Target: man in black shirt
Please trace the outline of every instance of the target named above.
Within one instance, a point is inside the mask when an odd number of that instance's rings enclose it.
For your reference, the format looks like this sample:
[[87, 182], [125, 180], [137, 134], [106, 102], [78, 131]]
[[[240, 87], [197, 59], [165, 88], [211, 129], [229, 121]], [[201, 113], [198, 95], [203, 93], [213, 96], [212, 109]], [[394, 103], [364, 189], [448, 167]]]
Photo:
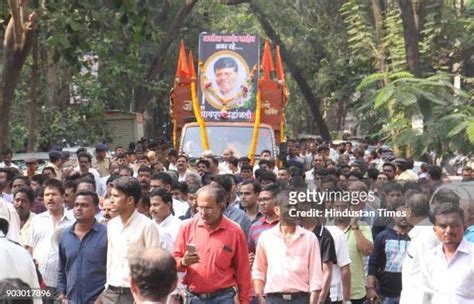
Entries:
[[[314, 232], [318, 239], [320, 249], [323, 278], [323, 282], [318, 303], [332, 303], [329, 294], [331, 285], [333, 264], [337, 264], [337, 259], [334, 240], [331, 234], [323, 225], [320, 217], [314, 216], [316, 217], [306, 217], [301, 219], [302, 226], [306, 229]], [[318, 202], [304, 203], [299, 203], [304, 209], [309, 208], [316, 210], [320, 210], [324, 214], [325, 205]]]

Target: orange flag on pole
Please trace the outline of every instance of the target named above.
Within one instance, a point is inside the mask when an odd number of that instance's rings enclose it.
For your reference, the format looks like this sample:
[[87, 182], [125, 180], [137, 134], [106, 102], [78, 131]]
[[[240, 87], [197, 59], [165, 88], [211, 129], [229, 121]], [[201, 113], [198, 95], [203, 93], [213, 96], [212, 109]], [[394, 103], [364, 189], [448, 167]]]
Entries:
[[181, 40], [180, 50], [179, 55], [178, 64], [176, 72], [176, 78], [180, 78], [180, 79], [189, 77], [189, 69], [187, 61], [187, 57], [185, 51], [184, 42], [185, 41]]
[[189, 52], [188, 61], [189, 73], [189, 77], [192, 79], [196, 79], [196, 72], [194, 66], [193, 55], [191, 49]]
[[280, 54], [280, 49], [278, 45], [276, 47], [276, 69], [278, 80], [283, 81], [284, 79], [283, 65], [282, 62]]
[[268, 38], [267, 38], [265, 42], [264, 51], [262, 59], [261, 67], [263, 71], [263, 80], [270, 80], [271, 71], [273, 71], [274, 67], [271, 54], [270, 46]]

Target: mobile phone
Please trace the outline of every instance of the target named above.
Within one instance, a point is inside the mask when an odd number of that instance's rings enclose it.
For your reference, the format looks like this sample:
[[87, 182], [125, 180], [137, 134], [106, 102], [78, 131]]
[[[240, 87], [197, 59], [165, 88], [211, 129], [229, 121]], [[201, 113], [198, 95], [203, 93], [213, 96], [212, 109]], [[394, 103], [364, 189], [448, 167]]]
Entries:
[[196, 246], [193, 244], [187, 244], [187, 251], [190, 253], [195, 253], [196, 251]]

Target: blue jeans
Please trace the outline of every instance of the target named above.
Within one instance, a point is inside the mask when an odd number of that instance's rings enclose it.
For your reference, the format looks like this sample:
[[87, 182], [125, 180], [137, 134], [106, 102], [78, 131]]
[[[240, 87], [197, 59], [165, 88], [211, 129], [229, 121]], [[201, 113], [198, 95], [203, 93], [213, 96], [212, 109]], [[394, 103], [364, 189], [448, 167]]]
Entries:
[[384, 304], [399, 304], [400, 297], [385, 297], [381, 299], [381, 303]]
[[309, 295], [305, 296], [302, 296], [295, 299], [290, 300], [286, 300], [280, 297], [276, 296], [267, 295], [266, 298], [266, 303], [269, 304], [289, 304], [287, 303], [296, 304], [308, 304], [310, 299]]
[[187, 292], [187, 298], [186, 303], [189, 304], [235, 304], [234, 299], [235, 293], [234, 291], [231, 291], [224, 293], [212, 298], [204, 300], [200, 299], [199, 297]]

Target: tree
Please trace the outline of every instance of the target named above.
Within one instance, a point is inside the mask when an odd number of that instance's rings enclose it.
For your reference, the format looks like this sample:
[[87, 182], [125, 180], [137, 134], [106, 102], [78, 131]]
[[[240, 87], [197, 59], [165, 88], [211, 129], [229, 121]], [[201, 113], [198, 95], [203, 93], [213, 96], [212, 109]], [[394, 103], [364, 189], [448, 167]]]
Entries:
[[[373, 126], [385, 125], [381, 130], [373, 129], [369, 132], [376, 136], [381, 136], [409, 154], [418, 154], [428, 148], [441, 153], [447, 153], [455, 151], [454, 147], [460, 151], [466, 151], [466, 146], [461, 144], [462, 139], [466, 144], [469, 133], [468, 125], [472, 118], [470, 94], [462, 94], [454, 90], [449, 83], [454, 75], [439, 72], [454, 72], [445, 57], [456, 57], [461, 63], [456, 71], [465, 80], [464, 84], [469, 92], [469, 84], [466, 75], [468, 71], [469, 51], [473, 43], [472, 35], [465, 35], [473, 26], [471, 6], [460, 12], [441, 0], [430, 2], [422, 1], [415, 4], [411, 0], [383, 1], [383, 6], [376, 0], [372, 1], [372, 8], [374, 12], [375, 26], [371, 27], [366, 14], [365, 1], [348, 0], [340, 12], [344, 15], [351, 48], [356, 60], [362, 63], [367, 63], [367, 53], [372, 58], [378, 58], [382, 55], [386, 65], [373, 65], [377, 70], [361, 82], [359, 89], [362, 93], [357, 102], [356, 111], [364, 124], [365, 119]], [[455, 126], [452, 120], [440, 118], [441, 113], [447, 115], [460, 112], [462, 107], [463, 123]], [[419, 135], [412, 128], [412, 123], [416, 117], [423, 117], [423, 135]], [[430, 136], [448, 144], [440, 145], [428, 140]], [[449, 136], [443, 137], [436, 133], [432, 133], [433, 129], [442, 134], [447, 129]], [[454, 106], [456, 100], [462, 100], [461, 105]], [[376, 33], [377, 39], [373, 39], [372, 32]], [[366, 89], [369, 82], [373, 87]]]
[[[436, 152], [439, 157], [456, 152], [461, 153], [468, 153], [474, 150], [474, 107], [472, 95], [453, 86], [450, 75], [440, 74], [425, 78], [416, 78], [411, 74], [404, 72], [400, 72], [389, 75], [374, 74], [364, 80], [357, 89], [364, 91], [367, 96], [366, 103], [362, 105], [362, 112], [371, 109], [379, 113], [378, 117], [384, 124], [377, 135], [399, 148], [400, 155], [413, 156], [419, 156], [428, 152]], [[412, 128], [413, 117], [423, 113], [423, 107], [428, 103], [432, 109], [431, 116], [425, 119], [423, 130]], [[391, 82], [379, 90], [376, 83], [384, 77], [388, 77]], [[393, 109], [389, 117], [386, 108]], [[395, 129], [397, 136], [392, 136]]]
[[24, 2], [19, 0], [9, 0], [9, 4], [11, 12], [11, 17], [7, 26], [3, 43], [4, 44], [3, 57], [3, 68], [2, 79], [0, 89], [0, 147], [4, 146], [8, 139], [8, 129], [10, 117], [10, 111], [12, 104], [15, 90], [17, 86], [21, 71], [32, 46], [33, 36], [37, 26], [37, 13], [33, 12], [27, 17], [26, 11], [23, 5]]
[[267, 17], [259, 6], [253, 1], [251, 1], [250, 5], [260, 22], [266, 33], [275, 44], [280, 45], [280, 50], [284, 61], [288, 67], [292, 76], [297, 83], [306, 100], [309, 107], [318, 126], [322, 138], [326, 140], [330, 140], [331, 136], [324, 120], [321, 114], [320, 107], [320, 101], [314, 93], [302, 73], [299, 67], [295, 63], [282, 40], [275, 30], [274, 30]]

